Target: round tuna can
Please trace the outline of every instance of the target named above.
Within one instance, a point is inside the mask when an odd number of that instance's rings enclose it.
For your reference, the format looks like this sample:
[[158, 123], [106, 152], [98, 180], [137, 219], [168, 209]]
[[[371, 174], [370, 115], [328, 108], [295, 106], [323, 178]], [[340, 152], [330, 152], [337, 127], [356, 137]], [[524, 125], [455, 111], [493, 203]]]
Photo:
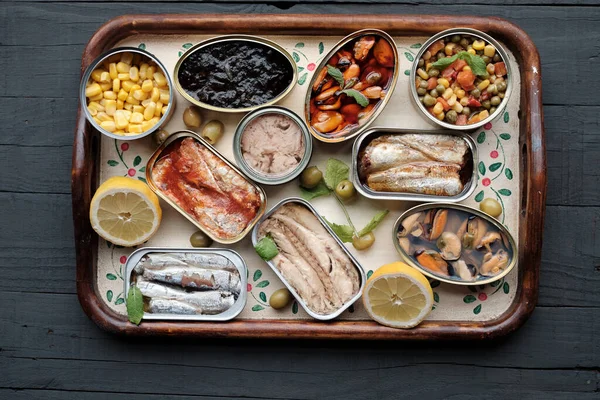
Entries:
[[312, 137], [306, 125], [299, 116], [284, 107], [276, 106], [266, 106], [258, 109], [246, 115], [237, 126], [234, 137], [234, 154], [238, 167], [248, 176], [256, 182], [268, 185], [278, 185], [286, 183], [294, 179], [308, 166], [312, 153]]

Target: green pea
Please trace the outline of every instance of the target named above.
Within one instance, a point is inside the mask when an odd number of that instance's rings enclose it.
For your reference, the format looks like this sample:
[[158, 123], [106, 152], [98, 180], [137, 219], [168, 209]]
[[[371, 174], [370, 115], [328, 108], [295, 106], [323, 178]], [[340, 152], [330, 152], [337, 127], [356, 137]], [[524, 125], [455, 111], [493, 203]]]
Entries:
[[446, 89], [444, 85], [440, 84], [436, 86], [435, 90], [437, 91], [438, 95], [442, 95], [445, 91]]
[[453, 124], [456, 123], [457, 118], [458, 116], [456, 111], [455, 110], [451, 110], [447, 112], [445, 116], [446, 121]]
[[456, 43], [460, 42], [461, 38], [461, 36], [459, 35], [454, 35], [451, 37], [451, 41], [454, 43]]
[[424, 61], [421, 57], [421, 59], [419, 59], [418, 64], [419, 67], [423, 67], [424, 63]]
[[484, 55], [481, 57], [483, 61], [487, 64], [489, 64], [491, 60], [490, 57]]
[[439, 70], [435, 68], [431, 68], [428, 72], [428, 73], [430, 77], [435, 77], [439, 76], [440, 72]]
[[421, 81], [419, 86], [422, 88], [425, 88], [426, 89], [428, 85], [428, 84], [427, 80], [423, 80]]
[[498, 106], [501, 102], [501, 100], [499, 96], [493, 96], [490, 100], [491, 105], [496, 106]]
[[467, 39], [463, 37], [460, 41], [460, 43], [459, 41], [460, 45], [464, 48], [468, 48], [466, 47], [470, 44], [469, 43], [468, 39]]
[[465, 106], [464, 108], [463, 106], [462, 114], [469, 116], [471, 112], [470, 108]]
[[423, 96], [419, 96], [418, 98], [420, 103], [424, 103], [423, 102], [424, 97]]
[[474, 89], [469, 93], [475, 98], [479, 98], [481, 94], [481, 92], [478, 88], [476, 88]]
[[499, 54], [495, 54], [493, 57], [493, 61], [496, 62], [500, 62], [501, 60], [501, 56], [500, 58]]
[[427, 93], [427, 89], [425, 88], [420, 87], [417, 89], [417, 93], [421, 96], [423, 96]]
[[438, 60], [442, 59], [446, 57], [445, 53], [443, 51], [439, 51], [441, 52], [438, 52], [437, 57]]
[[439, 95], [436, 89], [434, 89], [430, 91], [430, 95], [435, 98], [437, 98]]
[[489, 110], [491, 108], [491, 104], [490, 100], [486, 100], [481, 103], [484, 108]]
[[502, 81], [496, 84], [496, 85], [498, 92], [505, 92], [507, 88], [507, 86], [506, 82]]
[[426, 107], [430, 107], [436, 104], [436, 99], [430, 95], [428, 94], [426, 94], [423, 99], [423, 103]]
[[498, 109], [495, 107], [491, 107], [489, 111], [490, 115], [491, 115]]

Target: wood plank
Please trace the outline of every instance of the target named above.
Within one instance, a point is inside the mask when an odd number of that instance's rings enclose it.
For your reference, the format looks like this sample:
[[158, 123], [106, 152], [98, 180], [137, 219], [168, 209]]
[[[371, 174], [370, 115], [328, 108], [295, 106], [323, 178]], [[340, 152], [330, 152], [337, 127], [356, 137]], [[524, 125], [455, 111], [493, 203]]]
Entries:
[[[112, 400], [161, 400], [165, 398], [165, 394], [158, 394], [150, 393], [140, 394], [128, 392], [124, 393], [119, 393], [102, 391], [98, 392], [86, 391], [79, 390], [73, 391], [50, 389], [0, 389], [0, 398], [14, 400], [106, 400], [108, 396]], [[199, 399], [206, 400], [223, 400], [223, 396], [211, 396], [179, 395], [174, 393], [169, 395], [178, 400], [195, 400]], [[592, 393], [578, 393], [578, 398], [586, 400], [593, 398], [588, 396]], [[566, 392], [555, 392], [550, 395], [549, 399], [559, 398]], [[245, 399], [250, 400], [259, 398], [245, 397], [236, 397], [230, 398], [235, 400], [240, 399]]]
[[[13, 78], [0, 87], [0, 96], [63, 97], [75, 98], [78, 94], [78, 72], [79, 60], [84, 44], [98, 27], [112, 17], [129, 13], [145, 13], [174, 12], [172, 5], [157, 2], [150, 9], [143, 3], [119, 3], [106, 7], [100, 3], [75, 3], [69, 5], [69, 12], [64, 12], [64, 5], [57, 3], [6, 3], [5, 12], [13, 17], [0, 26], [0, 35], [3, 39], [0, 49], [0, 68]], [[544, 83], [553, 82], [544, 86], [544, 100], [545, 104], [600, 105], [596, 96], [582, 96], [581, 93], [595, 93], [600, 91], [600, 81], [589, 78], [600, 68], [600, 58], [594, 44], [600, 40], [600, 33], [597, 28], [600, 18], [600, 7], [574, 7], [565, 12], [565, 8], [553, 6], [543, 7], [525, 6], [520, 8], [496, 6], [493, 15], [506, 18], [518, 24], [532, 36], [541, 54]], [[432, 13], [431, 5], [423, 4], [406, 4], [370, 5], [368, 10], [356, 4], [298, 4], [285, 11], [291, 13], [358, 13], [367, 11], [371, 13]], [[239, 4], [201, 4], [177, 3], [177, 11], [182, 13], [199, 12], [216, 12], [249, 13], [282, 12], [277, 8], [269, 5]], [[435, 11], [440, 13], [457, 14], [489, 15], [488, 9], [479, 5], [465, 5], [457, 8], [451, 5], [436, 6]], [[56, 28], [56, 34], [48, 35], [44, 29], [27, 29], [32, 20], [39, 24], [52, 23]], [[565, 73], [565, 65], [569, 65], [569, 73]], [[49, 68], [60, 73], [49, 72]], [[19, 51], [12, 51], [18, 46]]]

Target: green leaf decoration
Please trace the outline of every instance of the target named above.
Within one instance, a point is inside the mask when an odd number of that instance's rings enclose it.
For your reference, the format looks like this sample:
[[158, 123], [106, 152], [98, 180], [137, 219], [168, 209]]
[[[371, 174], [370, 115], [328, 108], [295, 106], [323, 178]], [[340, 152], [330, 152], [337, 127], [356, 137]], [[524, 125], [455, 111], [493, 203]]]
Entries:
[[477, 137], [477, 143], [481, 144], [485, 141], [486, 137], [485, 131], [482, 131]]
[[509, 122], [509, 113], [507, 112], [505, 112], [503, 118], [504, 122], [507, 123]]
[[408, 69], [404, 71], [404, 74], [407, 76], [411, 75], [410, 74], [410, 69], [409, 71]]
[[128, 318], [130, 322], [139, 325], [142, 319], [144, 314], [143, 307], [143, 296], [140, 290], [137, 286], [131, 286], [128, 293], [127, 298], [126, 306]]
[[471, 54], [466, 51], [463, 51], [456, 54], [451, 57], [446, 57], [438, 60], [432, 64], [432, 66], [441, 70], [446, 68], [459, 58], [467, 62], [473, 73], [479, 76], [483, 76], [487, 74], [486, 67], [486, 63], [480, 56]]
[[137, 180], [143, 181], [141, 182], [147, 183], [146, 179], [142, 177], [138, 177], [140, 176], [136, 177], [139, 179]]
[[481, 202], [483, 200], [484, 196], [484, 192], [482, 189], [475, 197], [475, 201], [477, 202]]
[[499, 135], [501, 139], [505, 140], [509, 140], [511, 137], [511, 135], [507, 133], [503, 133]]
[[421, 48], [422, 44], [420, 43], [414, 43], [416, 44], [412, 44], [410, 47], [410, 48], [417, 49]]
[[109, 166], [113, 167], [118, 165], [119, 163], [118, 161], [114, 160], [108, 160], [107, 163]]
[[182, 45], [182, 48], [187, 49], [191, 48], [194, 45], [191, 43], [186, 43]]
[[302, 72], [304, 69], [304, 67], [298, 66], [298, 72]]
[[493, 281], [495, 282], [491, 282], [490, 285], [490, 286], [495, 287], [499, 285], [500, 281]]
[[489, 168], [490, 171], [493, 172], [499, 169], [502, 165], [503, 164], [499, 162], [490, 165]]
[[321, 181], [316, 187], [309, 189], [300, 186], [301, 196], [304, 199], [308, 201], [313, 199], [319, 197], [330, 194], [330, 190], [326, 185], [324, 181]]
[[335, 79], [342, 88], [344, 86], [344, 82], [343, 73], [337, 68], [330, 65], [327, 65], [326, 67], [329, 75]]
[[302, 42], [300, 42], [296, 44], [295, 47], [296, 48], [304, 48], [305, 44]]
[[485, 175], [486, 171], [486, 168], [483, 162], [481, 160], [478, 164], [478, 170], [481, 175]]
[[260, 292], [259, 294], [259, 298], [264, 302], [268, 301], [267, 300], [266, 295], [264, 292]]
[[323, 42], [319, 42], [318, 48], [319, 50], [319, 54], [322, 54], [324, 51], [324, 46]]
[[256, 282], [258, 280], [262, 277], [262, 273], [261, 270], [256, 270], [254, 273], [253, 277], [253, 281]]
[[294, 53], [293, 51], [292, 56], [295, 62], [299, 62], [300, 60], [300, 59], [299, 55], [295, 52]]
[[141, 172], [145, 172], [146, 171], [146, 167], [144, 166], [137, 171]]
[[508, 168], [506, 168], [505, 171], [505, 175], [508, 180], [512, 180], [513, 179], [513, 175], [512, 171]]
[[269, 286], [270, 282], [266, 280], [264, 281], [262, 281], [257, 284], [256, 287], [261, 288], [263, 288]]
[[354, 231], [351, 226], [347, 225], [340, 225], [329, 221], [323, 217], [323, 218], [330, 227], [342, 242], [347, 243], [352, 242]]
[[183, 53], [184, 52], [180, 51], [178, 53], [178, 57], [181, 57]]
[[510, 290], [510, 286], [509, 286], [508, 282], [505, 282], [503, 286], [503, 292], [506, 294], [508, 294]]
[[292, 307], [292, 312], [293, 314], [297, 314], [298, 312], [298, 303], [295, 301], [294, 300]]
[[431, 280], [430, 281], [431, 288], [435, 288], [439, 286], [440, 286], [440, 281], [433, 279]]
[[482, 305], [480, 304], [478, 305], [473, 309], [473, 313], [476, 315], [480, 313], [482, 308]]
[[439, 296], [437, 292], [434, 292], [433, 295], [434, 301], [439, 303]]
[[414, 56], [409, 52], [404, 52], [405, 57], [409, 60], [407, 61], [413, 62], [414, 60]]
[[513, 193], [508, 189], [501, 189], [497, 191], [499, 192], [497, 193], [499, 193], [504, 196], [509, 196]]
[[349, 88], [351, 89], [345, 89], [340, 92], [343, 93], [355, 99], [358, 104], [362, 107], [365, 107], [369, 105], [369, 100], [367, 97], [357, 90], [353, 89]]
[[475, 296], [471, 295], [466, 295], [463, 299], [464, 303], [468, 303], [467, 304], [477, 301], [476, 300]]
[[133, 166], [136, 167], [141, 163], [142, 159], [139, 155], [135, 157], [133, 162]]
[[115, 301], [115, 305], [120, 305], [124, 303], [125, 302], [124, 298], [119, 298]]
[[117, 278], [117, 276], [115, 274], [109, 273], [105, 275], [108, 280], [116, 280]]
[[330, 190], [335, 190], [338, 183], [349, 178], [349, 167], [343, 162], [334, 158], [330, 158], [327, 163], [326, 170], [324, 175], [324, 179], [325, 183]]
[[264, 307], [258, 304], [256, 305], [254, 305], [251, 310], [254, 311], [259, 311], [264, 310]]
[[363, 229], [358, 232], [358, 236], [360, 237], [365, 235], [369, 233], [375, 229], [385, 217], [389, 212], [388, 210], [384, 210], [379, 212], [372, 218], [372, 219]]
[[301, 85], [302, 85], [306, 82], [308, 74], [307, 73], [303, 73], [305, 74], [302, 74], [298, 80], [298, 84]]
[[139, 49], [144, 50], [146, 49], [146, 44], [144, 43], [140, 43], [138, 46]]
[[112, 302], [113, 297], [113, 293], [112, 290], [108, 290], [106, 294], [106, 295], [108, 302]]
[[367, 273], [367, 279], [369, 279], [372, 275], [374, 271], [373, 270], [369, 270]]

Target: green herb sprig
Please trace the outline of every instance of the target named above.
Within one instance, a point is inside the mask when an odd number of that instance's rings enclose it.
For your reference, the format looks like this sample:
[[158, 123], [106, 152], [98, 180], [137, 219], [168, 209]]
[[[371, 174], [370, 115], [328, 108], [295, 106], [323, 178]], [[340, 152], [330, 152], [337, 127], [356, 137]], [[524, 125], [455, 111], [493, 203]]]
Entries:
[[441, 58], [432, 64], [432, 67], [442, 70], [449, 66], [458, 59], [461, 59], [467, 62], [472, 71], [475, 75], [482, 76], [487, 75], [486, 64], [484, 60], [480, 56], [472, 54], [466, 51], [462, 51], [450, 57]]

